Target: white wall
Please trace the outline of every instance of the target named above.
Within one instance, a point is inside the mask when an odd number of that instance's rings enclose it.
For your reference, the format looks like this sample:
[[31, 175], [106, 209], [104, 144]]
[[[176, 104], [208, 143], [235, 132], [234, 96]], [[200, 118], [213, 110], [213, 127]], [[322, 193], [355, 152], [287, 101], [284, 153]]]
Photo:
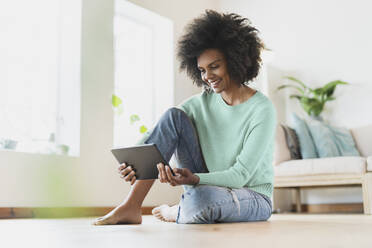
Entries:
[[[346, 0], [304, 0], [300, 1], [290, 0], [271, 1], [267, 0], [219, 0], [222, 11], [235, 12], [249, 18], [260, 31], [265, 44], [274, 51], [275, 57], [268, 68], [271, 96], [277, 108], [280, 121], [286, 122], [286, 114], [285, 109], [286, 99], [283, 93], [276, 94], [273, 89], [284, 82], [281, 77], [285, 75], [291, 75], [299, 78], [313, 87], [320, 86], [334, 79], [340, 79], [348, 82], [352, 85], [339, 87], [335, 93], [337, 100], [326, 105], [325, 118], [335, 125], [349, 127], [356, 127], [372, 123], [372, 116], [370, 108], [372, 104], [372, 83], [370, 72], [372, 53], [372, 20], [370, 13], [372, 2], [361, 0], [350, 1]], [[302, 194], [303, 202], [313, 204], [343, 202], [362, 202], [361, 189], [338, 188], [340, 189], [314, 190], [304, 190]], [[297, 102], [290, 100], [288, 111], [295, 110], [301, 112]]]
[[[174, 47], [176, 56], [177, 43], [178, 39], [183, 33], [185, 25], [193, 19], [203, 13], [204, 13], [205, 9], [211, 9], [218, 10], [218, 1], [212, 0], [186, 0], [188, 1], [180, 0], [129, 0], [129, 1], [170, 19], [174, 22], [174, 39], [175, 43]], [[178, 60], [175, 55], [174, 59], [175, 63], [175, 104], [177, 105], [185, 99], [192, 95], [200, 92], [200, 89], [193, 85], [191, 81], [187, 77], [185, 73], [180, 73]]]
[[[113, 142], [113, 113], [111, 105], [111, 95], [114, 87], [113, 76], [113, 39], [112, 32], [114, 7], [113, 0], [83, 0], [82, 20], [81, 99], [81, 149], [79, 158], [50, 155], [40, 155], [7, 151], [0, 151], [0, 207], [13, 206], [25, 207], [40, 206], [114, 206], [121, 202], [130, 190], [130, 185], [120, 179], [116, 171], [117, 163], [110, 152]], [[216, 8], [216, 2], [211, 0], [205, 1], [175, 1], [167, 0], [152, 1], [133, 1], [132, 2], [171, 19], [174, 23], [174, 37], [176, 42], [185, 24], [208, 8]], [[182, 192], [182, 187], [173, 187], [156, 182], [144, 202], [144, 206], [152, 206], [165, 203], [173, 204], [177, 203]], [[175, 104], [179, 103], [184, 99], [200, 91], [185, 75], [178, 72], [178, 63], [175, 58]]]

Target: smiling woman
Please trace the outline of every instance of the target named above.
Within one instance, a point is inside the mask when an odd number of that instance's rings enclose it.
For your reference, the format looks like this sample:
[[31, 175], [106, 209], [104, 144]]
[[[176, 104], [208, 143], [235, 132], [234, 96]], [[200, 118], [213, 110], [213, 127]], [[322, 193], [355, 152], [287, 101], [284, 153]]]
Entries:
[[[136, 144], [146, 144], [155, 143], [167, 162], [175, 155], [178, 168], [174, 169], [175, 175], [171, 174], [168, 166], [157, 164], [159, 181], [174, 186], [183, 185], [185, 191], [179, 204], [171, 207], [164, 205], [153, 209], [153, 214], [161, 220], [179, 223], [208, 223], [254, 221], [264, 221], [270, 218], [272, 210], [273, 176], [272, 160], [276, 119], [276, 112], [270, 100], [260, 92], [249, 87], [247, 83], [257, 76], [261, 62], [260, 55], [263, 45], [257, 35], [257, 30], [251, 26], [248, 20], [236, 14], [223, 14], [213, 11], [208, 11], [203, 15], [196, 19], [187, 27], [186, 34], [179, 40], [178, 57], [181, 62], [181, 69], [185, 69], [194, 82], [205, 89], [202, 93], [189, 98], [176, 108], [172, 108], [166, 111], [152, 130]], [[126, 200], [107, 215], [96, 220], [95, 225], [126, 223], [142, 223], [140, 209], [143, 201], [155, 180], [136, 180], [135, 170], [123, 163], [117, 171], [125, 181], [130, 182], [133, 186]]]

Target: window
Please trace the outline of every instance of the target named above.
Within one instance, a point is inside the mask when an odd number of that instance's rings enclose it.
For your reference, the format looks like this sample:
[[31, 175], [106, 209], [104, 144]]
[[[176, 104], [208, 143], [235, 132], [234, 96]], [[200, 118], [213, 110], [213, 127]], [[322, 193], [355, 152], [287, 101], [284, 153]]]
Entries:
[[165, 110], [174, 104], [173, 97], [173, 27], [171, 21], [154, 13], [123, 0], [116, 0], [115, 5], [114, 30], [115, 84], [115, 90], [114, 95], [121, 99], [114, 106], [115, 113], [114, 120], [114, 146], [116, 147], [133, 145], [143, 134], [146, 130], [150, 129]]
[[1, 32], [0, 55], [0, 148], [25, 152], [66, 154], [74, 156], [79, 156], [80, 128], [80, 40], [81, 2], [74, 0], [19, 0], [17, 1], [7, 1], [0, 7], [0, 28]]

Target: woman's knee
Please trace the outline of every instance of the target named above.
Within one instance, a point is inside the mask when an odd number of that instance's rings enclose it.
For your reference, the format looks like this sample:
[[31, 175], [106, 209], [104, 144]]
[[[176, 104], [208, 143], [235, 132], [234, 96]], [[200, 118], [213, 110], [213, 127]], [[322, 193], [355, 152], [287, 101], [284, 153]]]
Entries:
[[180, 109], [175, 107], [172, 107], [168, 109], [164, 114], [164, 116], [169, 118], [170, 117], [174, 117], [180, 115], [184, 115], [185, 113], [184, 111]]
[[166, 111], [164, 113], [160, 119], [159, 123], [167, 125], [170, 125], [176, 128], [177, 130], [183, 126], [185, 124], [183, 124], [188, 117], [184, 111], [175, 107], [171, 107], [173, 108], [170, 108]]

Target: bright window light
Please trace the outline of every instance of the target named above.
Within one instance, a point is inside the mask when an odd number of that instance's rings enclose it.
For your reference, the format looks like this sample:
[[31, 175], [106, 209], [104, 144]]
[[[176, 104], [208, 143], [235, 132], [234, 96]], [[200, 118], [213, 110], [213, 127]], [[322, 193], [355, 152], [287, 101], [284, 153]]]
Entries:
[[150, 129], [165, 110], [173, 105], [173, 26], [171, 21], [154, 13], [123, 0], [117, 0], [115, 4], [114, 33], [115, 67], [115, 90], [114, 94], [118, 102], [114, 103], [114, 109], [115, 113], [114, 122], [114, 147], [120, 147], [133, 145], [146, 131]]
[[24, 152], [61, 154], [79, 156], [80, 116], [80, 42], [81, 2], [74, 0], [16, 0], [2, 2], [0, 9], [0, 143], [0, 149], [4, 149]]

